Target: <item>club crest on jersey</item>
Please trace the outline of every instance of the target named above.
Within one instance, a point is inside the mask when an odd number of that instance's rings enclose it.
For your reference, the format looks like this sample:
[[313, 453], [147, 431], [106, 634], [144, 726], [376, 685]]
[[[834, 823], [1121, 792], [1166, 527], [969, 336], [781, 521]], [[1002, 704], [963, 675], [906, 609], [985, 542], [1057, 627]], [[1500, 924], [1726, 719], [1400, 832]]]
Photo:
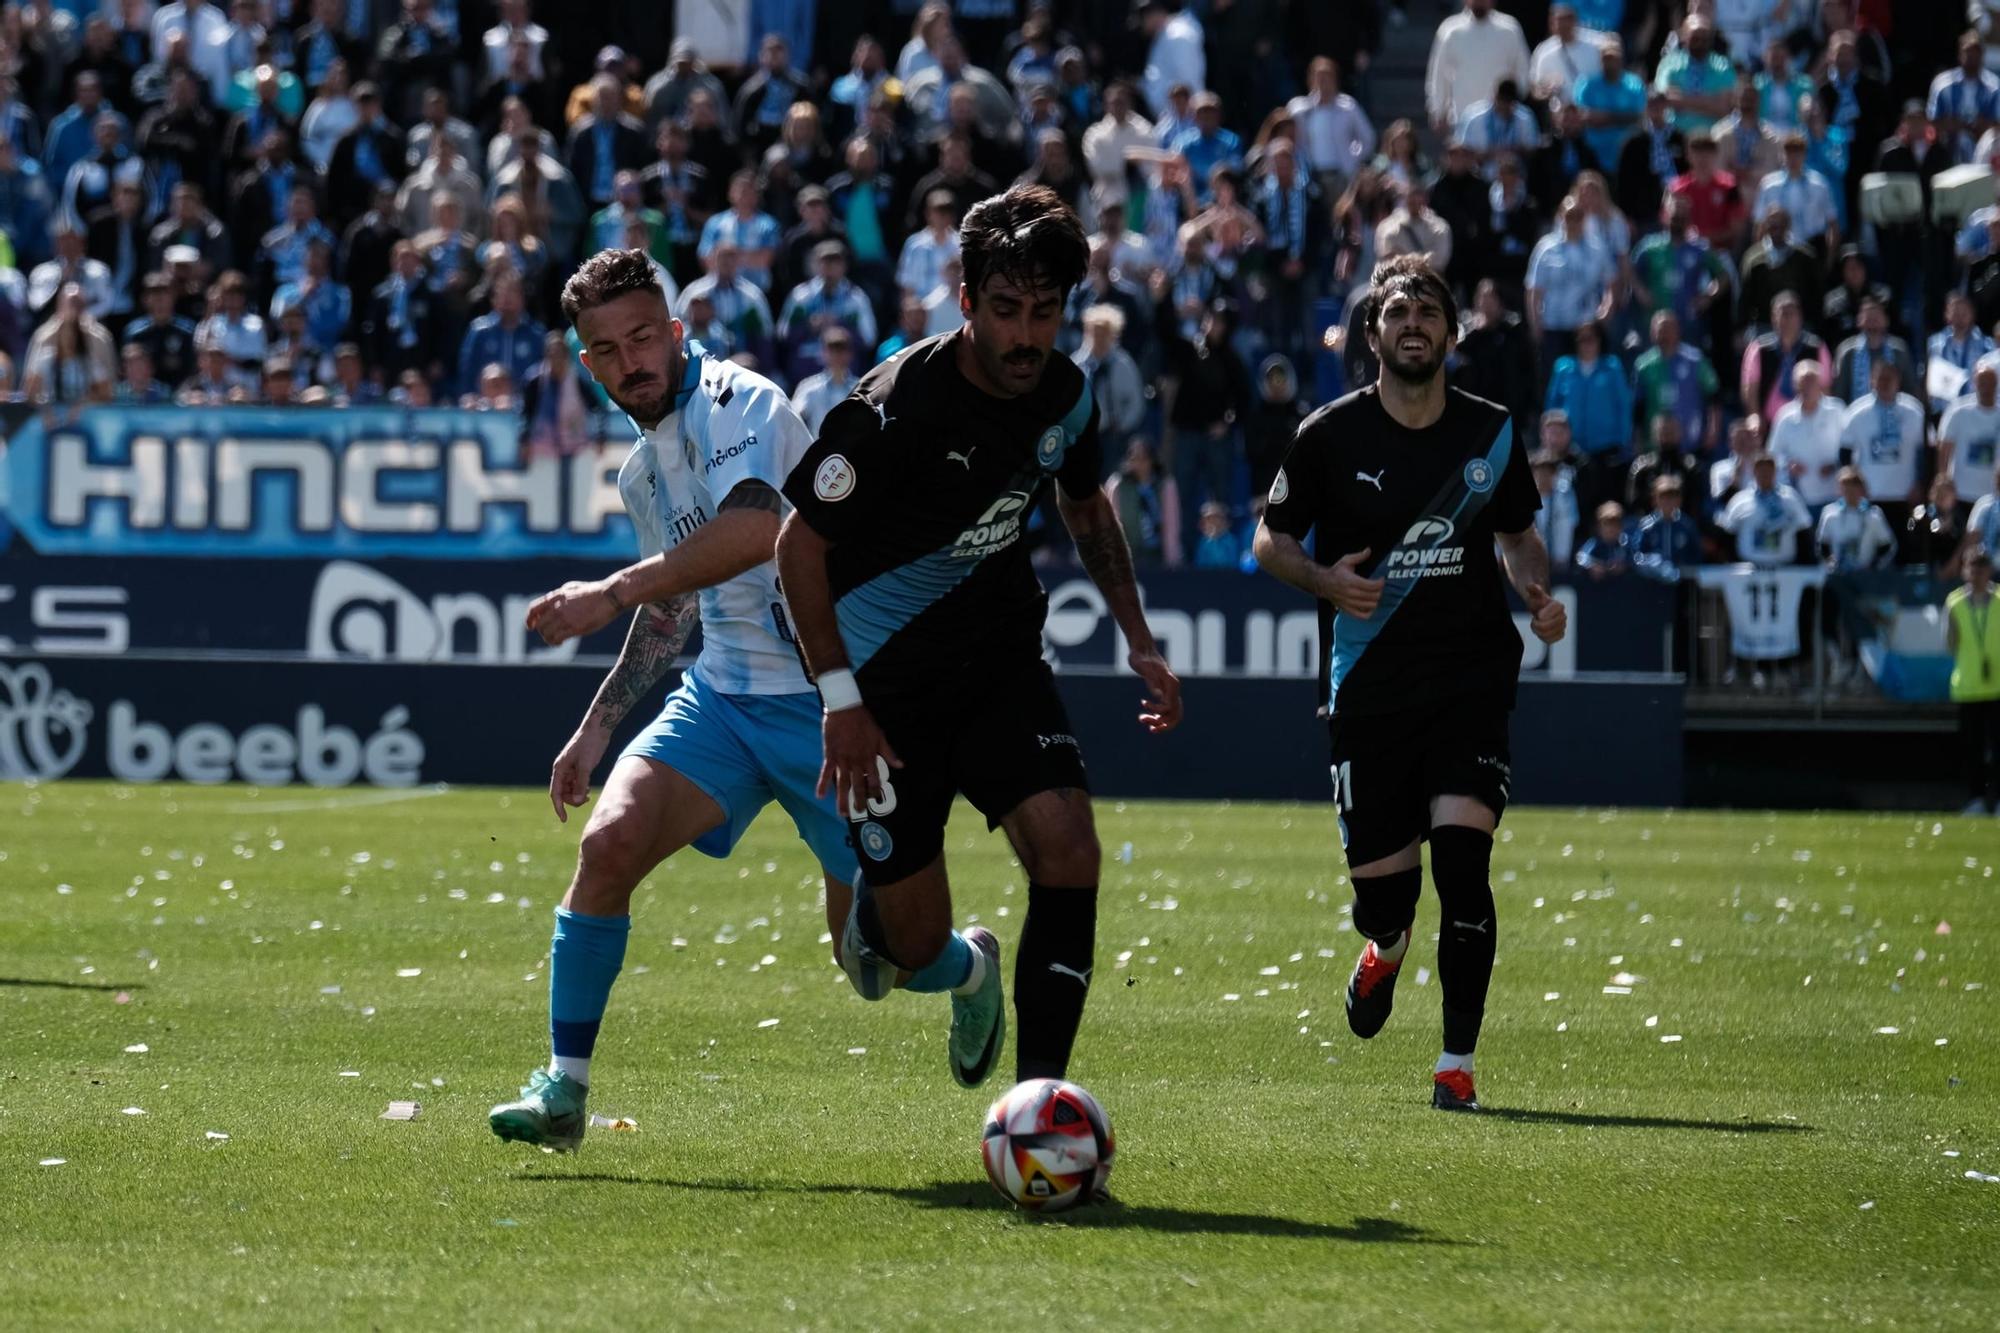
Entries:
[[1468, 489], [1476, 494], [1485, 494], [1493, 488], [1496, 480], [1493, 466], [1483, 457], [1477, 457], [1468, 461], [1464, 468], [1463, 479]]
[[1036, 455], [1038, 466], [1045, 470], [1053, 470], [1059, 466], [1065, 451], [1065, 438], [1061, 427], [1057, 424], [1044, 432], [1037, 442]]
[[836, 502], [844, 499], [853, 492], [856, 482], [856, 472], [844, 455], [832, 454], [825, 459], [816, 472], [814, 482], [814, 493], [819, 499], [829, 502]]
[[879, 862], [888, 858], [893, 852], [893, 840], [887, 830], [879, 823], [871, 820], [860, 827], [858, 834], [858, 839], [862, 849], [870, 858]]
[[1289, 481], [1285, 470], [1281, 468], [1277, 473], [1272, 484], [1268, 498], [1270, 504], [1283, 504], [1289, 496]]

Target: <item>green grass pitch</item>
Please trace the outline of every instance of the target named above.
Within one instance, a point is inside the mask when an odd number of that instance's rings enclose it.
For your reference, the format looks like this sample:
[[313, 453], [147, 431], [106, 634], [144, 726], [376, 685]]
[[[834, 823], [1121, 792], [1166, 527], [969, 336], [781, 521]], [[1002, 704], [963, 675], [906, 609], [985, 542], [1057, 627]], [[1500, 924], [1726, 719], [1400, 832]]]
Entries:
[[[1096, 980], [1072, 1073], [1103, 1100], [1117, 1128], [1116, 1206], [1043, 1221], [1011, 1211], [984, 1183], [976, 1140], [989, 1096], [949, 1082], [942, 997], [859, 1001], [829, 961], [814, 869], [784, 823], [768, 815], [727, 864], [683, 852], [639, 891], [631, 947], [596, 1057], [592, 1111], [635, 1118], [638, 1132], [594, 1131], [573, 1159], [495, 1141], [483, 1115], [546, 1056], [546, 943], [577, 838], [537, 792], [359, 793], [75, 785], [0, 788], [0, 1195], [7, 1216], [0, 1322], [21, 1329], [1248, 1327], [1769, 1328], [1858, 1324], [1991, 1329], [2000, 1317], [2000, 1182], [2000, 1116], [2000, 820], [1519, 809], [1495, 852], [1500, 948], [1479, 1071], [1489, 1115], [1454, 1118], [1427, 1108], [1439, 999], [1428, 897], [1388, 1030], [1366, 1045], [1346, 1033], [1341, 992], [1357, 946], [1327, 808], [1101, 803], [1105, 872]], [[962, 809], [949, 839], [958, 913], [1017, 939], [1026, 886], [1000, 841]], [[423, 1106], [411, 1123], [378, 1118], [405, 1098]]]

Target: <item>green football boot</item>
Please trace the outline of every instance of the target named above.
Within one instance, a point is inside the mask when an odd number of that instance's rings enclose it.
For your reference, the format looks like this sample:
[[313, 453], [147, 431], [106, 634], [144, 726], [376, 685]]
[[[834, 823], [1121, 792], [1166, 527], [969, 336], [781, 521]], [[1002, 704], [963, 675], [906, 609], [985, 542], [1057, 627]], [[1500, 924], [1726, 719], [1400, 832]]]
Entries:
[[587, 1086], [564, 1074], [543, 1069], [533, 1073], [519, 1100], [495, 1105], [488, 1115], [492, 1130], [500, 1139], [534, 1144], [549, 1151], [574, 1152], [579, 1148], [589, 1121], [586, 1113]]
[[965, 941], [979, 952], [986, 972], [980, 987], [972, 996], [951, 995], [952, 1019], [949, 1049], [952, 1076], [960, 1086], [971, 1088], [985, 1082], [997, 1062], [1005, 1041], [1005, 1008], [997, 937], [983, 926], [964, 931]]

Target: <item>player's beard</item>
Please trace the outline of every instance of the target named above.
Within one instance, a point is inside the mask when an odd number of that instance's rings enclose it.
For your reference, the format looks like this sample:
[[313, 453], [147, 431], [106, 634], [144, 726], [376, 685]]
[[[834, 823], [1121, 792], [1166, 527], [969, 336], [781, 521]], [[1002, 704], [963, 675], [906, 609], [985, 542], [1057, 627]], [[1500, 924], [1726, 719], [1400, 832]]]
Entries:
[[1382, 348], [1381, 367], [1408, 385], [1424, 385], [1433, 380], [1441, 370], [1444, 360], [1443, 345], [1432, 343], [1426, 338], [1429, 351], [1413, 360], [1400, 350], [1400, 339]]
[[606, 393], [614, 405], [633, 419], [649, 428], [664, 419], [669, 413], [672, 401], [672, 386], [681, 376], [680, 356], [671, 359], [665, 378], [648, 375], [635, 386], [636, 377], [627, 377], [615, 392], [605, 385]]

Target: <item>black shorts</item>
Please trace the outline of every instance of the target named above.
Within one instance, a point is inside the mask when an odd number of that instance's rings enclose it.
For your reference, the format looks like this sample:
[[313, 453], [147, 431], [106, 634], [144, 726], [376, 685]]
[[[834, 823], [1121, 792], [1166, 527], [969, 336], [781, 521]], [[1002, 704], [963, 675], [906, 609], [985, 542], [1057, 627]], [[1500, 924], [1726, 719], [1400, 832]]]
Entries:
[[1491, 808], [1497, 820], [1507, 805], [1511, 775], [1508, 708], [1487, 698], [1450, 701], [1436, 710], [1377, 716], [1334, 715], [1330, 720], [1331, 766], [1342, 843], [1350, 867], [1388, 858], [1428, 834], [1431, 799], [1447, 795], [1472, 797]]
[[1084, 763], [1050, 670], [1040, 659], [1027, 659], [961, 678], [921, 699], [889, 699], [867, 705], [904, 767], [892, 771], [888, 788], [863, 815], [850, 821], [850, 835], [864, 879], [876, 884], [896, 883], [924, 869], [940, 855], [954, 797], [962, 792], [993, 827], [1031, 795], [1059, 788], [1088, 789]]

